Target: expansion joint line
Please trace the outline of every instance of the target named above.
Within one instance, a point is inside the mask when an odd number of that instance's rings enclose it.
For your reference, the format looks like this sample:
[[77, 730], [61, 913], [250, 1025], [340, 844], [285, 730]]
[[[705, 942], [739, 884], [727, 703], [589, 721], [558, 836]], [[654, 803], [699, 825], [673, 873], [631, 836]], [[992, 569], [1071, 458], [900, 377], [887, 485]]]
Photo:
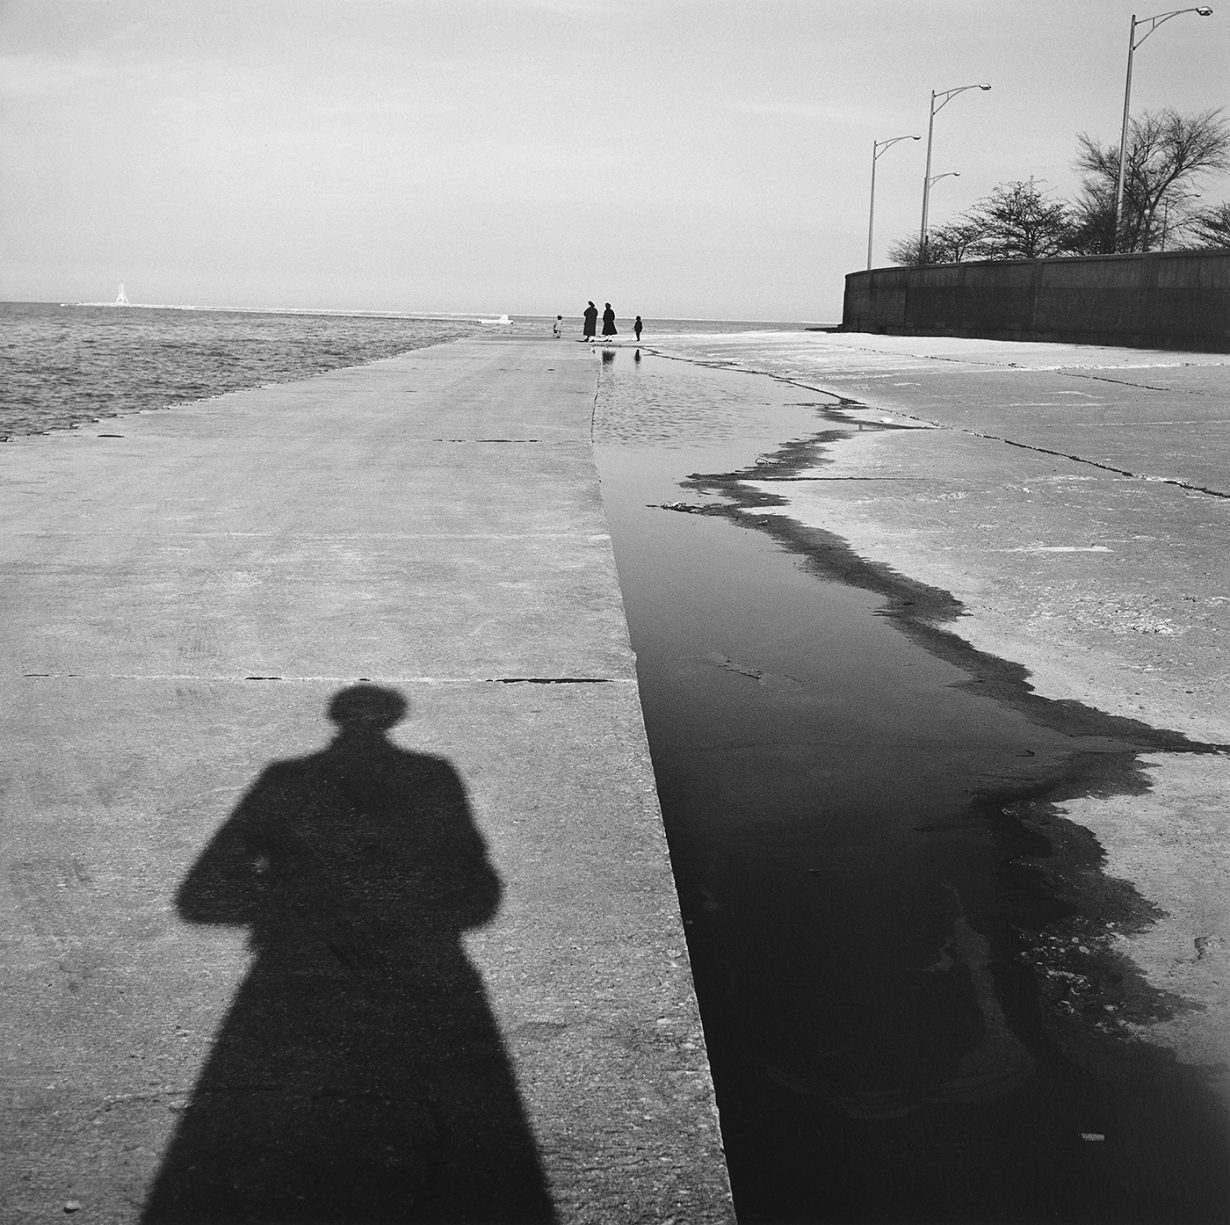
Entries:
[[[1060, 366], [1046, 367], [1025, 367], [1018, 363], [976, 362], [967, 357], [936, 355], [919, 355], [923, 360], [973, 366], [979, 369], [999, 369], [1028, 370], [1063, 374], [1068, 377], [1082, 378], [1145, 390], [1164, 392], [1172, 389], [1152, 385], [1124, 378], [1117, 378], [1076, 368]], [[1178, 368], [1182, 363], [1165, 364], [1165, 368]], [[875, 350], [861, 350], [867, 352], [875, 352]]]
[[[1170, 485], [1207, 496], [1230, 500], [1230, 493], [1170, 477], [1152, 476], [1120, 468], [1084, 457], [975, 430], [949, 425], [895, 409], [881, 409], [906, 420], [915, 421], [928, 427], [998, 442], [1025, 450], [1066, 459], [1131, 479]], [[831, 397], [840, 408], [860, 407], [871, 410], [873, 406], [788, 376], [752, 369], [727, 362], [719, 362], [661, 354], [672, 359], [699, 366], [766, 376], [776, 381]], [[1120, 381], [1094, 374], [1066, 372], [1081, 377], [1111, 382]], [[1151, 390], [1168, 390], [1137, 383], [1123, 384]], [[936, 357], [931, 360], [954, 361], [958, 359]]]
[[237, 682], [270, 682], [294, 684], [333, 684], [350, 685], [358, 683], [403, 684], [437, 686], [504, 685], [636, 685], [635, 677], [609, 676], [545, 676], [523, 675], [495, 676], [385, 675], [360, 676], [316, 675], [165, 673], [100, 673], [40, 671], [20, 673], [21, 679], [36, 680], [56, 680], [230, 683]]
[[1230, 499], [1230, 493], [1213, 489], [1172, 477], [1152, 476], [1120, 468], [1076, 455], [977, 431], [968, 430], [960, 432], [1037, 453], [1063, 458], [1132, 479], [1175, 486], [1184, 490], [1222, 499]]
[[1115, 385], [1164, 392], [1172, 389], [1150, 385], [1125, 379], [1118, 379], [1105, 375], [1096, 374], [1083, 371], [1068, 369], [1064, 369], [1060, 371], [1070, 377], [1082, 378], [1094, 381], [1108, 382]]
[[1190, 492], [1194, 492], [1221, 499], [1230, 499], [1230, 493], [1210, 488], [1172, 477], [1153, 476], [1121, 468], [1082, 456], [981, 431], [949, 425], [893, 409], [894, 414], [932, 428], [1001, 443], [1005, 445], [1040, 454], [1057, 457], [1131, 479], [1145, 482], [1171, 485]]

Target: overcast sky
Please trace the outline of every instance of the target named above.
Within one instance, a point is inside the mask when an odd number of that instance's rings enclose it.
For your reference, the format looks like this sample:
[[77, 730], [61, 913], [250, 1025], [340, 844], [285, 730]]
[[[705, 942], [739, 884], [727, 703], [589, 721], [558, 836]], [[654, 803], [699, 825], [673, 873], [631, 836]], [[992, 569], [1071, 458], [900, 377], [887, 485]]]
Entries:
[[[930, 92], [985, 80], [994, 89], [958, 95], [936, 117], [933, 174], [960, 171], [932, 188], [931, 223], [947, 221], [1001, 181], [1036, 177], [1062, 195], [1072, 192], [1075, 136], [1081, 129], [1117, 144], [1132, 0], [281, 0], [0, 0], [0, 300], [110, 300], [122, 280], [133, 303], [577, 314], [589, 297], [626, 315], [836, 321], [845, 273], [865, 266], [872, 141], [913, 132], [925, 138], [889, 148], [877, 167], [876, 264], [891, 240], [918, 230]], [[1208, 19], [1189, 13], [1165, 23], [1136, 51], [1132, 109], [1200, 110], [1230, 103], [1230, 2]], [[1230, 198], [1224, 179], [1205, 188], [1209, 201]]]

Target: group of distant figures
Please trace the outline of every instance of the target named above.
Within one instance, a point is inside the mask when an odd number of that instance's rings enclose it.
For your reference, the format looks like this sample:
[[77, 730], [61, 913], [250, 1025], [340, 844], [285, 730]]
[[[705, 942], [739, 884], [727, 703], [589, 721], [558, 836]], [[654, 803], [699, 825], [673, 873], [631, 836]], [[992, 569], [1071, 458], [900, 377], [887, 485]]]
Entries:
[[[582, 340], [595, 342], [599, 312], [591, 299], [582, 315], [583, 321]], [[602, 313], [602, 338], [617, 336], [616, 317], [609, 301]], [[564, 317], [558, 314], [552, 330], [558, 338], [564, 335]], [[633, 324], [633, 331], [639, 344], [643, 328], [642, 319], [637, 315]]]

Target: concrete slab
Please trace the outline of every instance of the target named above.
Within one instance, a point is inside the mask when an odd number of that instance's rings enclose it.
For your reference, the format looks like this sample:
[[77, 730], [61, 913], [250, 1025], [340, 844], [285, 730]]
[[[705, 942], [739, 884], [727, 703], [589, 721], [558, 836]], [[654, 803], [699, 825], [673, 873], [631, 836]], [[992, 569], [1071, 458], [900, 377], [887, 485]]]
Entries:
[[[643, 731], [631, 655], [587, 441], [596, 360], [513, 339], [454, 344], [311, 380], [0, 447], [3, 600], [4, 892], [3, 1018], [5, 1219], [26, 1222], [77, 1211], [89, 1221], [481, 1219], [574, 1222], [733, 1221], [708, 1068]], [[532, 428], [543, 443], [432, 443], [445, 432], [519, 436]], [[361, 681], [360, 710], [328, 720], [327, 708]], [[388, 409], [394, 383], [415, 407]]]
[[1225, 394], [1228, 365], [1223, 355], [970, 340], [789, 333], [695, 336], [674, 345], [678, 356], [770, 374], [829, 392], [839, 397], [954, 430], [963, 430], [1157, 480], [1172, 480], [1221, 493], [1226, 490], [1225, 442], [1230, 420]]
[[[586, 347], [564, 348], [525, 338], [501, 337], [499, 351], [478, 352], [473, 346], [442, 346], [368, 364], [360, 381], [350, 369], [328, 372], [306, 382], [279, 384], [176, 407], [172, 414], [156, 413], [164, 430], [201, 437], [216, 429], [226, 440], [232, 410], [253, 411], [243, 428], [250, 436], [271, 433], [284, 442], [286, 420], [308, 421], [311, 433], [331, 426], [336, 441], [345, 441], [350, 421], [361, 416], [367, 443], [383, 438], [538, 439], [586, 441], [594, 390], [588, 377], [594, 356]], [[542, 378], [527, 379], [515, 356], [524, 346], [532, 346], [542, 360], [540, 375], [568, 374], [545, 385]], [[106, 432], [125, 432], [117, 418], [101, 425]], [[426, 370], [432, 373], [431, 385], [417, 376]]]
[[1226, 487], [1226, 470], [1221, 449], [1209, 447], [1210, 436], [1225, 433], [1230, 424], [1225, 398], [1123, 382], [1066, 371], [1003, 367], [992, 374], [976, 367], [947, 368], [914, 372], [910, 379], [891, 380], [847, 379], [840, 385], [841, 394], [882, 408], [891, 406], [915, 418], [1041, 450], [1075, 457], [1085, 462], [1137, 475], [1215, 489]]
[[[631, 676], [632, 668], [621, 611], [608, 597], [616, 582], [606, 533], [521, 535], [512, 565], [509, 534], [323, 535], [307, 534], [182, 534], [46, 535], [13, 533], [6, 542], [22, 554], [3, 561], [9, 580], [0, 608], [10, 630], [0, 644], [0, 659], [18, 675], [275, 676], [382, 676], [388, 678], [559, 678]], [[459, 610], [454, 594], [459, 586], [483, 593], [472, 605]]]

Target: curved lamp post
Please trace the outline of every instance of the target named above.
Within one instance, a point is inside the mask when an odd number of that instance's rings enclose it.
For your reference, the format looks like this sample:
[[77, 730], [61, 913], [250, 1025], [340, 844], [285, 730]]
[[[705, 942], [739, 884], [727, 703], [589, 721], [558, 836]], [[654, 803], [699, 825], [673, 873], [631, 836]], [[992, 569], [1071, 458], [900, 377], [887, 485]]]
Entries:
[[[960, 177], [960, 172], [947, 172], [933, 176], [928, 180], [928, 189], [940, 180], [947, 177]], [[923, 253], [922, 248], [920, 248], [920, 257]]]
[[922, 137], [915, 135], [904, 135], [884, 140], [873, 142], [873, 156], [872, 160], [867, 253], [867, 269], [871, 270], [873, 257], [872, 251], [873, 239], [875, 184], [876, 162], [883, 152], [896, 143], [903, 140], [911, 140], [918, 141]]
[[[934, 117], [955, 95], [973, 88], [988, 92], [992, 86], [984, 83], [968, 85], [938, 92], [933, 90], [931, 96], [927, 143], [926, 166], [925, 168], [919, 250], [920, 259], [925, 259], [927, 236], [929, 193], [932, 180], [931, 171], [932, 145]], [[937, 106], [937, 98], [941, 100]]]
[[[1211, 16], [1213, 10], [1205, 5], [1166, 12], [1150, 17], [1139, 19], [1133, 14], [1131, 22], [1126, 74], [1125, 90], [1114, 214], [1114, 228], [1115, 250], [1119, 249], [1121, 242], [1120, 228], [1122, 219], [1126, 164], [1126, 150], [1128, 133], [1133, 59], [1134, 52], [1156, 28], [1171, 18], [1186, 13], [1195, 13], [1203, 17]], [[1147, 25], [1148, 29], [1137, 39], [1136, 33], [1137, 27]]]

